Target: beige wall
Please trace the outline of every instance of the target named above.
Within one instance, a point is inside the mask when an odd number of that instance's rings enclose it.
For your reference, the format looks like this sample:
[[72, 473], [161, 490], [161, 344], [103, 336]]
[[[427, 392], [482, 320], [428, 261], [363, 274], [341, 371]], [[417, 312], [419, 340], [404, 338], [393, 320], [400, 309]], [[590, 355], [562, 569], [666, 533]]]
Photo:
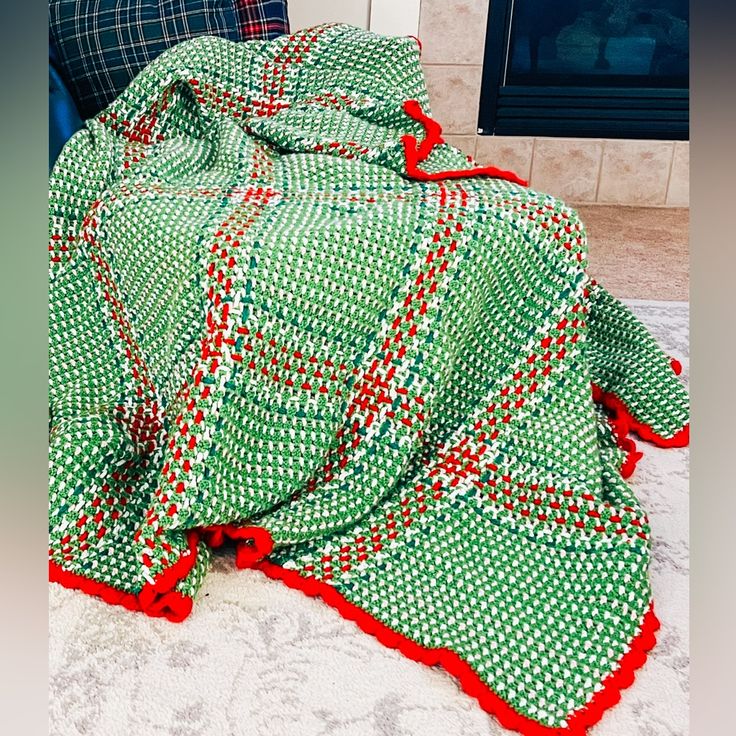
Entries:
[[363, 28], [369, 28], [371, 0], [288, 0], [288, 8], [291, 30], [298, 30], [302, 28], [327, 22], [342, 22]]
[[483, 163], [513, 169], [537, 188], [550, 191], [572, 202], [591, 202], [651, 205], [687, 206], [689, 201], [689, 141], [666, 141], [477, 136], [478, 111], [488, 0], [421, 0], [419, 36], [423, 46], [422, 58], [434, 116], [443, 126], [446, 139]]
[[421, 0], [287, 0], [292, 31], [325, 22], [343, 22], [386, 35], [417, 35]]

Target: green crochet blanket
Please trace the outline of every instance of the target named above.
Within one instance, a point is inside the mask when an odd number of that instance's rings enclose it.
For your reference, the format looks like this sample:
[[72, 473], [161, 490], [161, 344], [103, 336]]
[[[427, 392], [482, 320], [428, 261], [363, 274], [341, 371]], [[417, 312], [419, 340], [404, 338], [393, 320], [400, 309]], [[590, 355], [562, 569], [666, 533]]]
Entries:
[[668, 359], [629, 311], [586, 275], [586, 234], [575, 212], [557, 198], [530, 190], [512, 173], [480, 167], [445, 142], [431, 117], [415, 39], [382, 37], [342, 25], [327, 25], [268, 42], [240, 43], [207, 37], [181, 44], [154, 61], [117, 100], [68, 142], [50, 177], [50, 577], [114, 603], [177, 621], [189, 615], [213, 547], [232, 542], [238, 566], [255, 568], [324, 600], [385, 643], [424, 663], [441, 664], [503, 724], [529, 734], [583, 733], [618, 696], [654, 641], [649, 581], [650, 533], [646, 513], [625, 481], [639, 455], [628, 432], [666, 446], [687, 443], [687, 396]]

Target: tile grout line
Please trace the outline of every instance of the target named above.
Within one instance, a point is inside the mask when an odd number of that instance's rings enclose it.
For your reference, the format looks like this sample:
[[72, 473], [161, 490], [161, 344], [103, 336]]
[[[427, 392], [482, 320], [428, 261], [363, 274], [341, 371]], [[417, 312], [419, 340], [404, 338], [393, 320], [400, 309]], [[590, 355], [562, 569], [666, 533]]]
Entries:
[[422, 66], [431, 67], [483, 67], [482, 61], [481, 63], [473, 63], [451, 62], [422, 62]]
[[669, 192], [674, 164], [676, 142], [672, 140], [672, 151], [670, 163], [665, 191], [664, 200], [663, 204], [666, 205], [669, 197]]
[[637, 306], [661, 306], [670, 305], [682, 308], [685, 307], [689, 307], [690, 302], [687, 300], [661, 299], [647, 299], [627, 297], [619, 297], [620, 301], [626, 304]]
[[595, 204], [599, 202], [600, 183], [602, 174], [603, 162], [606, 150], [606, 140], [604, 137], [601, 141], [601, 152], [597, 175], [594, 199]]
[[537, 137], [533, 137], [532, 142], [532, 146], [529, 165], [529, 171], [528, 178], [529, 186], [532, 186], [532, 178], [533, 168], [535, 157], [536, 147], [537, 141]]

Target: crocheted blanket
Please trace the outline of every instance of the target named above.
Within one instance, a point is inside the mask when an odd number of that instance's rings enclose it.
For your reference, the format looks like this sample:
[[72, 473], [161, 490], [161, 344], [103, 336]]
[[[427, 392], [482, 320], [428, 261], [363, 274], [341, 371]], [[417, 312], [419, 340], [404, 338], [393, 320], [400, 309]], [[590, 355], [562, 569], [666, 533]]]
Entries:
[[478, 166], [444, 141], [430, 110], [415, 39], [382, 37], [342, 25], [327, 25], [267, 42], [236, 43], [211, 37], [182, 43], [155, 60], [117, 100], [67, 143], [50, 177], [50, 579], [148, 614], [179, 621], [189, 614], [213, 547], [233, 542], [239, 567], [253, 567], [323, 600], [384, 642], [421, 662], [442, 665], [503, 724], [527, 734], [579, 734], [600, 717], [643, 662], [656, 626], [647, 574], [651, 536], [646, 514], [625, 481], [639, 456], [629, 432], [663, 446], [687, 443], [688, 401], [670, 362], [631, 313], [586, 275], [586, 233], [574, 210], [552, 196], [532, 191], [512, 173]]

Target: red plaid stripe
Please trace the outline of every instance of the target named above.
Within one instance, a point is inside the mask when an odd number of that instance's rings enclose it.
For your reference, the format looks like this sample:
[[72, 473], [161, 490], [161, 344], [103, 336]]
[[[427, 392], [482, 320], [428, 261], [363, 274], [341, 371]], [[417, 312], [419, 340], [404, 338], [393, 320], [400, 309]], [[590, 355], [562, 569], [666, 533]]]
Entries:
[[244, 40], [253, 39], [271, 39], [283, 34], [289, 33], [289, 26], [286, 0], [237, 0], [236, 5], [240, 23], [240, 31]]

